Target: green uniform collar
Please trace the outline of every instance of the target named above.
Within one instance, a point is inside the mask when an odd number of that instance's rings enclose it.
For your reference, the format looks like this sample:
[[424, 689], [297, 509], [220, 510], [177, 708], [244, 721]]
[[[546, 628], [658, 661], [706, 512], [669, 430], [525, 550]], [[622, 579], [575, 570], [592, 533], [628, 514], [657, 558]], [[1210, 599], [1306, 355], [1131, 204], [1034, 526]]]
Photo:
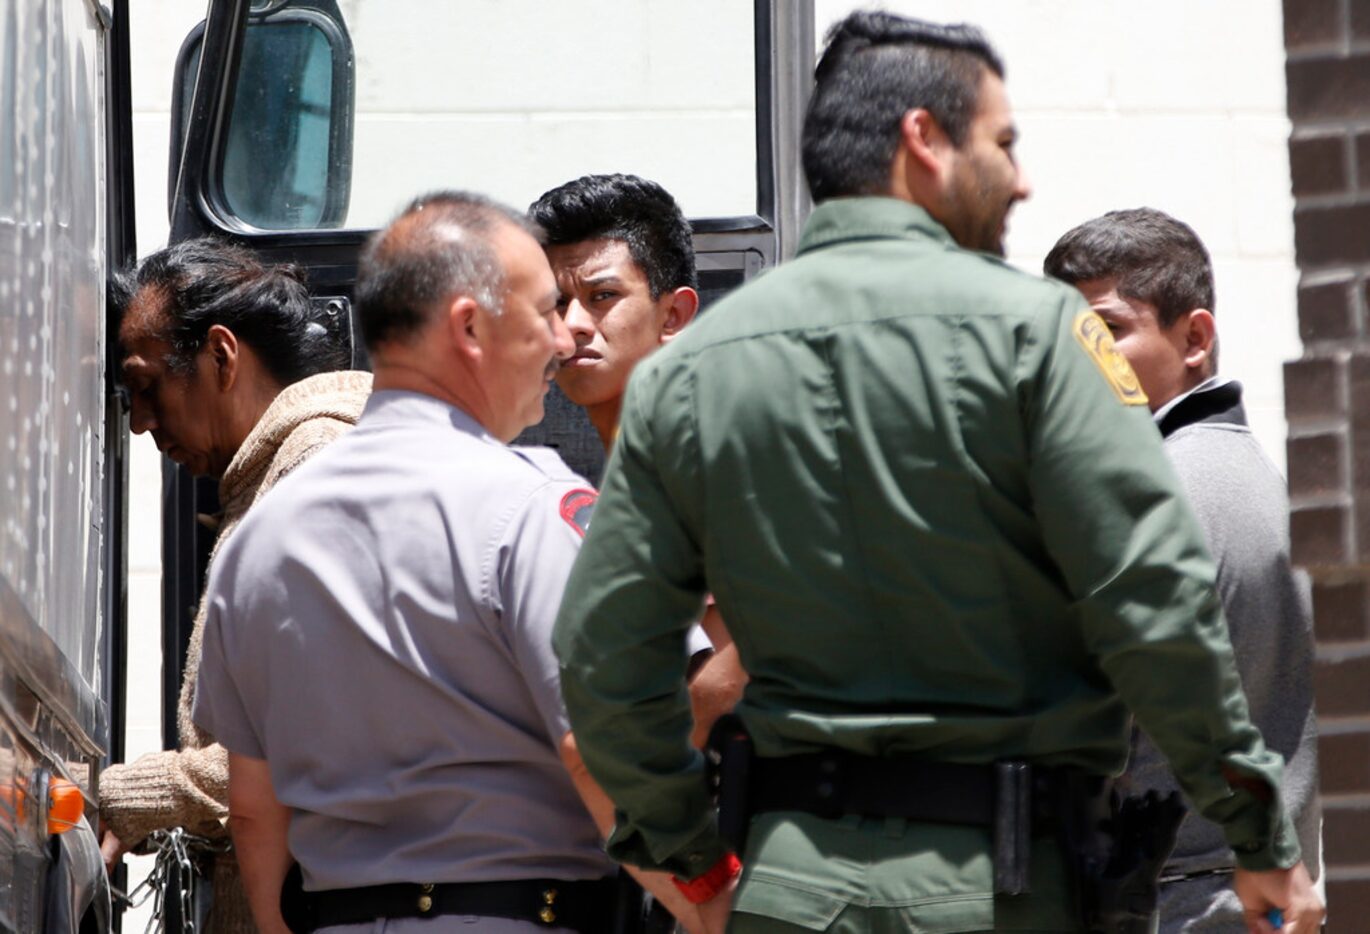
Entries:
[[836, 243], [865, 239], [929, 239], [953, 246], [954, 242], [947, 230], [918, 205], [892, 197], [861, 196], [830, 199], [815, 208], [805, 226], [797, 251], [802, 254]]

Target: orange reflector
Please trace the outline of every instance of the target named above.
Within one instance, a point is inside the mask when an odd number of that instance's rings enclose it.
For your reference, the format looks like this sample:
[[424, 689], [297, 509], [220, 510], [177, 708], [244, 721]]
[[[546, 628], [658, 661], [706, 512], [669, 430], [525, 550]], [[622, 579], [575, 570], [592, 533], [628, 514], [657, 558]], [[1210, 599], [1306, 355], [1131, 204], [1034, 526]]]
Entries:
[[53, 835], [65, 832], [78, 824], [84, 811], [84, 800], [80, 788], [75, 783], [54, 776], [49, 783], [47, 829], [48, 833]]

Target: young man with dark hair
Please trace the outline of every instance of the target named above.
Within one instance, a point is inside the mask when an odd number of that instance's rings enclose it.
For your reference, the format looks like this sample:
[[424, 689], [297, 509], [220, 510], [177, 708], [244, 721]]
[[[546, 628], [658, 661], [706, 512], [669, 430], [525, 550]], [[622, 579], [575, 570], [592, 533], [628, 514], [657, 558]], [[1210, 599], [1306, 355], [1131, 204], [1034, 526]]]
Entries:
[[[698, 308], [697, 280], [690, 226], [674, 198], [660, 184], [631, 175], [586, 175], [546, 192], [529, 208], [529, 215], [543, 230], [547, 255], [561, 291], [559, 308], [576, 343], [576, 352], [558, 371], [557, 382], [570, 401], [584, 407], [607, 453], [616, 437], [623, 395], [633, 368], [692, 321]], [[696, 744], [701, 746], [716, 719], [733, 708], [747, 680], [717, 609], [709, 606], [702, 620], [708, 643], [696, 632], [689, 648], [702, 659], [712, 643], [714, 654], [695, 669], [690, 686]], [[612, 805], [586, 773], [571, 735], [566, 736], [562, 756], [606, 835], [612, 828]]]
[[[689, 222], [673, 197], [658, 183], [632, 175], [586, 175], [546, 192], [529, 208], [529, 216], [543, 228], [547, 255], [561, 290], [560, 309], [578, 348], [557, 374], [557, 383], [570, 400], [585, 409], [607, 453], [617, 433], [622, 400], [632, 368], [690, 324], [698, 309], [697, 276]], [[696, 744], [701, 746], [716, 718], [732, 709], [747, 679], [720, 616], [711, 603], [701, 622], [718, 654], [696, 672], [691, 684]]]
[[[1213, 275], [1209, 255], [1192, 228], [1159, 211], [1145, 208], [1110, 212], [1078, 226], [1062, 236], [1044, 261], [1045, 273], [1076, 286], [1110, 329], [1117, 348], [1133, 367], [1217, 566], [1217, 585], [1252, 717], [1270, 747], [1284, 756], [1283, 797], [1297, 829], [1305, 862], [1316, 879], [1321, 852], [1316, 723], [1313, 709], [1311, 611], [1305, 583], [1295, 575], [1289, 563], [1288, 504], [1284, 481], [1248, 428], [1240, 383], [1217, 376]], [[1194, 930], [1244, 930], [1242, 909], [1229, 884], [1236, 860], [1219, 826], [1192, 812], [1186, 819], [1162, 877], [1159, 930], [1168, 934]], [[1178, 784], [1158, 749], [1134, 727], [1130, 762], [1122, 784], [1134, 793], [1177, 790]]]
[[543, 228], [547, 255], [561, 290], [561, 312], [576, 344], [576, 351], [557, 374], [558, 385], [571, 401], [584, 408], [606, 449], [612, 444], [629, 375], [638, 362], [680, 332], [696, 316], [699, 300], [690, 226], [671, 194], [654, 182], [629, 174], [584, 176], [545, 193], [530, 208], [530, 217]]
[[1159, 211], [1146, 208], [1111, 212], [1077, 227], [1063, 235], [1044, 260], [1045, 274], [1076, 286], [1105, 321], [1119, 350], [1124, 353], [1141, 383], [1153, 412], [1215, 377], [1218, 365], [1212, 270], [1207, 250], [1189, 227]]
[[[997, 57], [974, 27], [941, 27], [880, 13], [854, 13], [831, 31], [804, 127], [804, 163], [817, 203], [793, 260], [725, 297], [709, 315], [638, 366], [623, 404], [620, 432], [592, 527], [570, 577], [554, 635], [568, 712], [587, 765], [619, 809], [608, 852], [622, 861], [673, 871], [711, 929], [735, 931], [1094, 931], [1102, 920], [1075, 901], [1089, 868], [1051, 829], [1085, 826], [1126, 757], [1129, 706], [1175, 764], [1195, 802], [1224, 827], [1242, 862], [1235, 883], [1252, 920], [1279, 906], [1287, 934], [1312, 934], [1322, 915], [1280, 800], [1280, 764], [1248, 721], [1202, 538], [1161, 449], [1134, 374], [1075, 290], [1017, 272], [998, 259], [1008, 210], [1030, 190], [1012, 154], [1016, 133]], [[755, 756], [723, 763], [724, 801], [745, 799], [729, 840], [720, 835], [690, 736], [679, 649], [704, 593], [714, 593], [752, 680], [737, 710]], [[1105, 906], [1146, 925], [1147, 909], [1121, 899]]]

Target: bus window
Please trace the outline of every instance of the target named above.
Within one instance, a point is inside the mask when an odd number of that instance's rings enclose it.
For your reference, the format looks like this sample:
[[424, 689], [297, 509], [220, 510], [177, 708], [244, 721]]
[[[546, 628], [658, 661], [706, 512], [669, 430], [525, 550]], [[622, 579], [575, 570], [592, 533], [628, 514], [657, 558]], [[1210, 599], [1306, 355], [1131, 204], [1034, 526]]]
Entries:
[[[222, 181], [225, 206], [237, 217], [263, 229], [293, 229], [337, 225], [346, 211], [348, 187], [345, 173], [330, 172], [330, 118], [333, 108], [333, 54], [325, 31], [309, 22], [288, 22], [248, 29], [234, 102], [232, 128], [251, 127], [251, 132], [230, 132], [222, 164]], [[284, 74], [296, 76], [294, 81], [280, 82], [277, 76]], [[274, 171], [262, 172], [263, 164], [274, 165]]]
[[[283, 4], [278, 1], [253, 6], [247, 21], [222, 151], [216, 165], [214, 195], [226, 212], [248, 227], [264, 230], [316, 229], [341, 226], [347, 211], [351, 177], [352, 49], [335, 2], [328, 0]], [[177, 63], [173, 164], [177, 163], [203, 47], [203, 23], [185, 41]]]
[[[431, 188], [473, 188], [516, 206], [525, 206], [545, 190], [583, 173], [627, 171], [653, 178], [672, 191], [691, 217], [745, 216], [758, 214], [753, 4], [727, 0], [621, 2], [593, 0], [551, 4], [529, 0], [394, 0], [384, 3], [338, 0], [337, 6], [356, 55], [350, 198], [335, 218], [320, 216], [329, 160], [305, 157], [303, 145], [322, 146], [328, 131], [295, 112], [344, 117], [340, 101], [330, 102], [322, 64], [317, 82], [306, 68], [303, 84], [262, 78], [281, 73], [266, 62], [268, 54], [327, 56], [322, 41], [277, 33], [271, 44], [253, 41], [250, 22], [219, 175], [206, 187], [219, 189], [223, 214], [249, 228], [278, 230], [333, 226], [368, 228], [381, 225], [414, 194]], [[297, 169], [286, 182], [308, 197], [281, 196], [265, 186], [284, 184], [279, 172], [261, 170], [264, 155], [285, 151], [276, 142], [283, 131], [301, 135]], [[319, 0], [268, 5], [275, 19], [294, 9], [319, 7]]]

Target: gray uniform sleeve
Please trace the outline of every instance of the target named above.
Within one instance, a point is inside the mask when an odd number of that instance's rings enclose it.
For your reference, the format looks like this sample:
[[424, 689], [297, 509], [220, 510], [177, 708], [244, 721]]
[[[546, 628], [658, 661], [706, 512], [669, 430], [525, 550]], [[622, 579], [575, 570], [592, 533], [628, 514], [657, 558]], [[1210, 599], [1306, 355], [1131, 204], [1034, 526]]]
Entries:
[[234, 665], [231, 634], [233, 628], [232, 605], [225, 593], [231, 593], [231, 578], [236, 565], [236, 552], [231, 541], [228, 548], [221, 554], [211, 575], [206, 599], [207, 611], [200, 664], [192, 714], [193, 721], [231, 752], [255, 758], [266, 758], [262, 742], [239, 687]]
[[527, 500], [508, 526], [500, 541], [494, 587], [497, 594], [502, 630], [552, 742], [557, 744], [570, 729], [561, 695], [559, 667], [552, 648], [552, 632], [570, 571], [579, 551], [588, 512], [593, 508], [595, 494], [584, 487], [554, 482], [541, 488]]

